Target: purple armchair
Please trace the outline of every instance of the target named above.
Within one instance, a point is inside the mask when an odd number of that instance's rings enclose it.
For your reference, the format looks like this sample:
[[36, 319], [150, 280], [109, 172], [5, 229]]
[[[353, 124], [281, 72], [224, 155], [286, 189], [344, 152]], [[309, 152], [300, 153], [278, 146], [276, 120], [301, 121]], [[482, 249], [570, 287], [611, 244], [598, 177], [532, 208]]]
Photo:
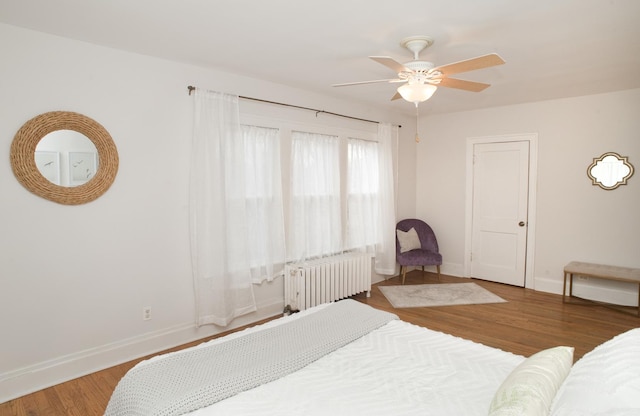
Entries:
[[402, 277], [402, 284], [405, 283], [406, 270], [407, 266], [421, 266], [424, 273], [424, 265], [432, 266], [435, 265], [437, 269], [438, 279], [440, 279], [440, 266], [442, 263], [442, 256], [439, 252], [438, 244], [434, 233], [431, 227], [423, 221], [418, 219], [404, 219], [397, 223], [396, 230], [400, 230], [406, 232], [414, 228], [420, 240], [420, 248], [412, 249], [401, 253], [401, 246], [396, 232], [396, 259], [400, 266]]

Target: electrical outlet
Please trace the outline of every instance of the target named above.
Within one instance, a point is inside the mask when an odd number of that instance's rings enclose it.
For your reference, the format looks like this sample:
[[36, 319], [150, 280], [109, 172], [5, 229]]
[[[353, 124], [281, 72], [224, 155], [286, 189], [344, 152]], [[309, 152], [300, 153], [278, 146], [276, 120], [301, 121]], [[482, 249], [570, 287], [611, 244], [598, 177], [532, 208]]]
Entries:
[[143, 320], [150, 320], [151, 318], [151, 308], [147, 307], [143, 309]]

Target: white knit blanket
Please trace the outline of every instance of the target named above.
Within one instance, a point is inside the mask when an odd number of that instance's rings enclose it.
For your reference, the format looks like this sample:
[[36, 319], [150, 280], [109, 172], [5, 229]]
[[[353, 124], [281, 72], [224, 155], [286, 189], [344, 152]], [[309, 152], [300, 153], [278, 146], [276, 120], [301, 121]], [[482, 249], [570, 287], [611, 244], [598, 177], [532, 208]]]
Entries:
[[181, 415], [209, 405], [239, 393], [280, 378], [304, 367], [331, 352], [398, 318], [393, 314], [375, 309], [347, 298], [317, 312], [268, 329], [250, 333], [235, 339], [205, 347], [185, 350], [132, 368], [119, 382], [106, 409], [105, 416], [157, 416]]

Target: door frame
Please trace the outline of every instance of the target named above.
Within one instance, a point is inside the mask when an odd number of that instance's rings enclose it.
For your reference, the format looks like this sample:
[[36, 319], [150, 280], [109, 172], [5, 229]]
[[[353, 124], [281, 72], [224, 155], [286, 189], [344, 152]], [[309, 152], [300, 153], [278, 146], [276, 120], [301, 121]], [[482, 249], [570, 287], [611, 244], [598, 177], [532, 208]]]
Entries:
[[494, 136], [474, 137], [467, 138], [466, 149], [465, 229], [464, 270], [464, 277], [471, 278], [471, 272], [473, 196], [473, 150], [475, 144], [485, 144], [524, 141], [529, 142], [529, 167], [527, 236], [526, 243], [525, 288], [535, 289], [534, 275], [535, 234], [536, 224], [536, 204], [538, 137], [537, 133], [518, 134]]

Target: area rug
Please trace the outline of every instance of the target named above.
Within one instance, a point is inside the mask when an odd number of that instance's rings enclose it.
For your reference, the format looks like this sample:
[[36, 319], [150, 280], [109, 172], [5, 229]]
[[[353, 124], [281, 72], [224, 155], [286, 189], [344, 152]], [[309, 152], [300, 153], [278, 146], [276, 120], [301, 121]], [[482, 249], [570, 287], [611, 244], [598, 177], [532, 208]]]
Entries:
[[432, 307], [437, 306], [493, 303], [499, 303], [506, 302], [505, 300], [478, 285], [474, 283], [453, 283], [451, 284], [429, 284], [413, 285], [391, 286], [378, 286], [381, 291], [394, 308]]

